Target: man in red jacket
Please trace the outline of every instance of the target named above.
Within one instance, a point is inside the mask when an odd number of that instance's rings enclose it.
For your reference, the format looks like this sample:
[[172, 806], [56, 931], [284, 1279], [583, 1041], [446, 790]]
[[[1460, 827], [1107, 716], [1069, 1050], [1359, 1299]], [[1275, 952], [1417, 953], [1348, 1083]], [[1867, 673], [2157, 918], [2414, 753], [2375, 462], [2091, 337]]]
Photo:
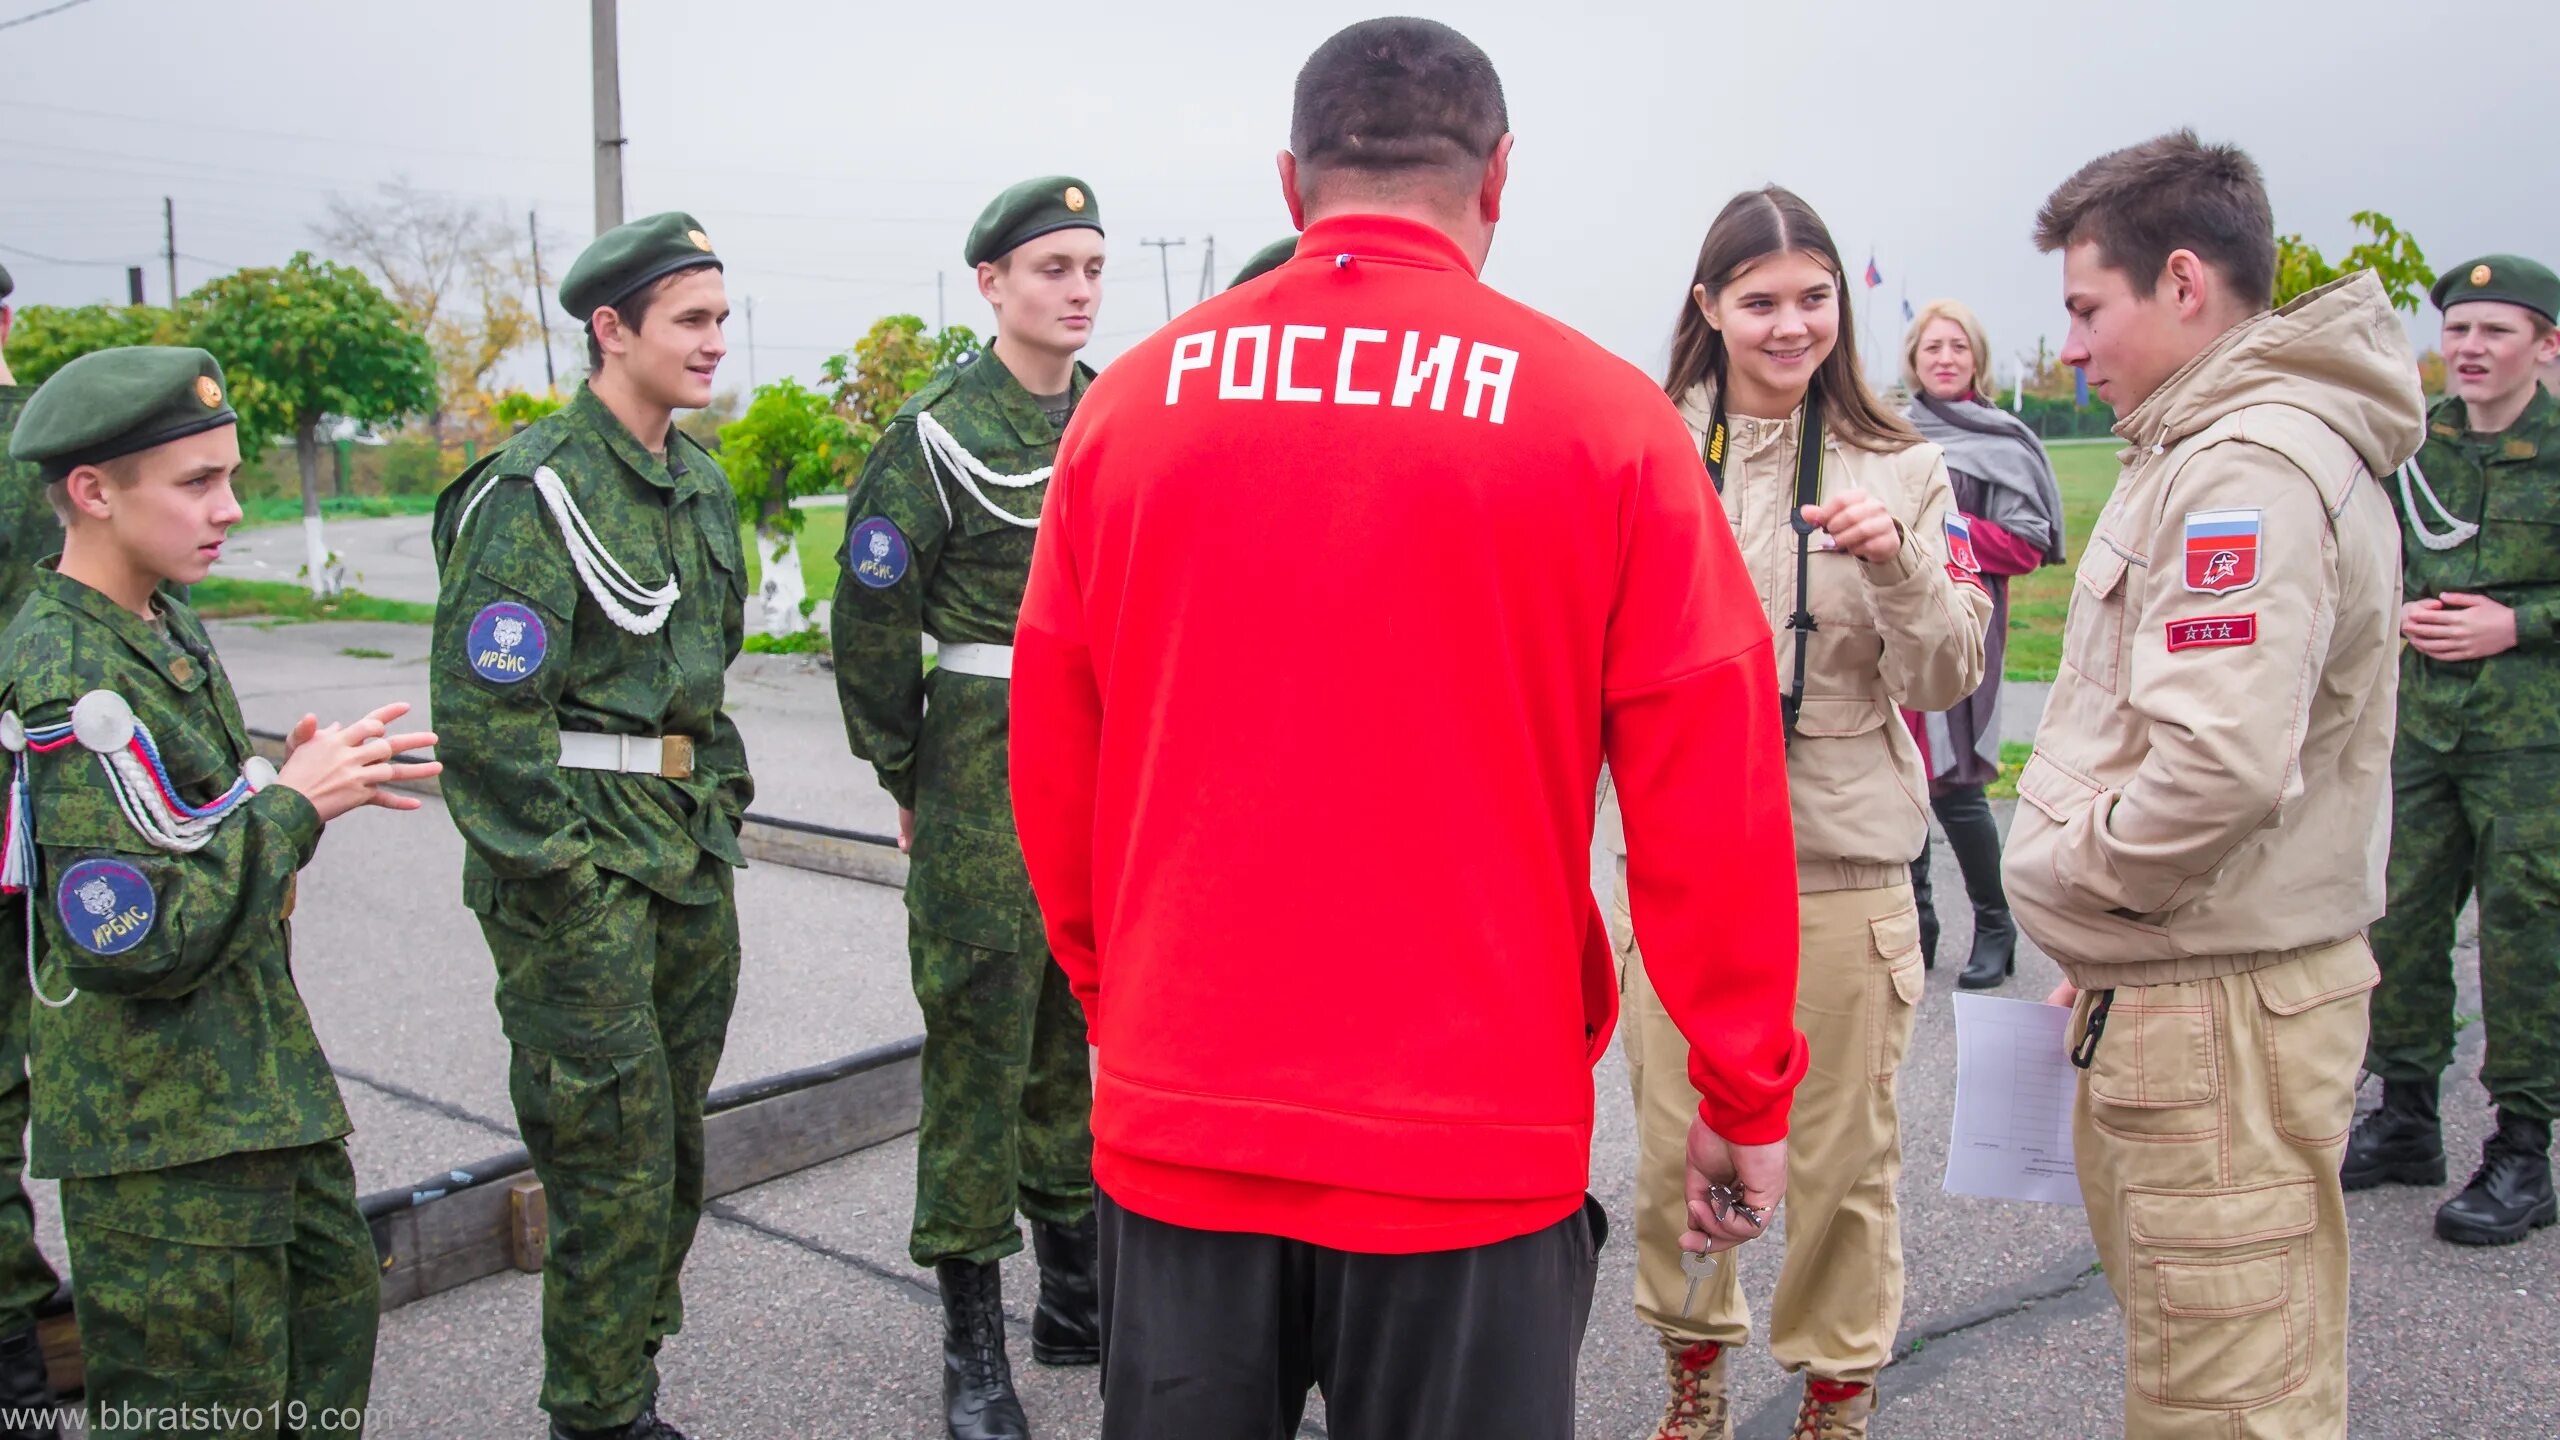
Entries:
[[1015, 644], [1010, 768], [1022, 845], [1050, 937], [1096, 1042], [1106, 1438], [1290, 1436], [1314, 1383], [1336, 1437], [1570, 1436], [1575, 1369], [1603, 1226], [1587, 1195], [1595, 1062], [1615, 1022], [1616, 978], [1588, 875], [1595, 781], [1605, 755], [1621, 790], [1634, 907], [1705, 1102], [1691, 1138], [1692, 1249], [1745, 1241], [1783, 1190], [1787, 1106], [1796, 1081], [1794, 868], [1770, 636], [1688, 432], [1648, 377], [1476, 280], [1499, 215], [1511, 144], [1498, 78], [1473, 43], [1430, 21], [1376, 20], [1329, 39], [1300, 72], [1282, 184], [1303, 236], [1292, 262], [1210, 301], [1117, 361], [1093, 386], [1059, 450]]

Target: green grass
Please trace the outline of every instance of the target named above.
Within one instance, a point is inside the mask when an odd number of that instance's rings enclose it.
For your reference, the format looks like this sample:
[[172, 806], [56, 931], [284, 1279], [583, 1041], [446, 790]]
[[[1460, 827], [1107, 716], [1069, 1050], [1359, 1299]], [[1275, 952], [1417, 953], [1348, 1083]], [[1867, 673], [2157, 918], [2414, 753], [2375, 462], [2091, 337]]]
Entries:
[[325, 602], [315, 599], [303, 585], [215, 576], [190, 586], [189, 603], [204, 618], [262, 617], [275, 622], [350, 620], [422, 624], [432, 623], [433, 605], [383, 599], [350, 591]]
[[[435, 495], [365, 495], [322, 498], [321, 509], [324, 519], [424, 516], [433, 513]], [[298, 496], [263, 496], [243, 500], [244, 517], [238, 528], [255, 528], [299, 523], [303, 516], [302, 503]]]
[[[821, 508], [802, 511], [805, 523], [799, 539], [801, 564], [807, 595], [814, 605], [825, 605], [833, 595], [838, 577], [837, 555], [841, 547], [847, 521], [844, 508]], [[752, 526], [742, 526], [741, 535], [748, 562], [748, 581], [751, 589], [760, 588], [762, 559]]]
[[353, 646], [355, 647], [342, 647], [339, 653], [347, 658], [368, 659], [392, 659], [390, 652], [370, 647]]
[[1993, 798], [2015, 798], [2017, 779], [2032, 751], [2031, 743], [2019, 741], [2003, 741], [2000, 750], [2000, 768], [1998, 776], [1986, 788], [1986, 793]]
[[2114, 483], [2117, 470], [2114, 446], [2103, 444], [2050, 446], [2048, 453], [2055, 468], [2063, 505], [2069, 562], [2010, 579], [2009, 636], [2003, 674], [2011, 680], [2051, 681], [2057, 673], [2064, 621], [2077, 563], [2089, 543], [2094, 523]]

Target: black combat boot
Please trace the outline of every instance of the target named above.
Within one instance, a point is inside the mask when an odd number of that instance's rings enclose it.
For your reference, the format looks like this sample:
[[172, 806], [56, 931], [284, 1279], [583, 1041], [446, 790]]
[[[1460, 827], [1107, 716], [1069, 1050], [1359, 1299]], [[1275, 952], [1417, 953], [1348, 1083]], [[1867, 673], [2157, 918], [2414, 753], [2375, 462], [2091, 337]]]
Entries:
[[554, 1420], [549, 1429], [550, 1440], [688, 1440], [673, 1425], [656, 1416], [653, 1406], [627, 1424], [602, 1430], [581, 1430], [565, 1426]]
[[[51, 1386], [36, 1328], [31, 1327], [0, 1337], [0, 1440], [58, 1440], [59, 1431], [48, 1414], [59, 1402]], [[5, 1413], [12, 1410], [24, 1418], [16, 1426], [6, 1423]]]
[[554, 1420], [549, 1429], [550, 1440], [688, 1440], [684, 1434], [656, 1414], [654, 1398], [648, 1408], [632, 1420], [623, 1425], [600, 1430], [583, 1430], [565, 1426]]
[[1005, 1349], [1000, 1272], [995, 1264], [948, 1260], [934, 1266], [945, 1313], [943, 1389], [950, 1440], [1029, 1440], [1027, 1419], [1016, 1394]]
[[1931, 849], [1925, 837], [1922, 853], [1911, 865], [1911, 880], [1918, 921], [1920, 944], [1925, 969], [1934, 969], [1937, 945], [1941, 932], [1941, 926], [1935, 909], [1931, 873]]
[[2386, 1080], [2382, 1083], [2382, 1105], [2357, 1120], [2347, 1142], [2341, 1166], [2342, 1190], [2357, 1191], [2388, 1183], [2431, 1186], [2443, 1183], [2447, 1175], [2439, 1115], [2439, 1080]]
[[2479, 1246], [2512, 1244], [2524, 1239], [2530, 1230], [2560, 1223], [2560, 1198], [2555, 1197], [2550, 1161], [2552, 1122], [2525, 1118], [2501, 1108], [2498, 1127], [2486, 1143], [2483, 1162], [2466, 1187], [2437, 1211], [2436, 1232], [2440, 1238], [2454, 1243]]
[[1030, 1326], [1033, 1359], [1047, 1366], [1076, 1366], [1096, 1364], [1100, 1358], [1098, 1286], [1098, 1222], [1091, 1212], [1071, 1226], [1034, 1220], [1030, 1224], [1040, 1277], [1039, 1299]]

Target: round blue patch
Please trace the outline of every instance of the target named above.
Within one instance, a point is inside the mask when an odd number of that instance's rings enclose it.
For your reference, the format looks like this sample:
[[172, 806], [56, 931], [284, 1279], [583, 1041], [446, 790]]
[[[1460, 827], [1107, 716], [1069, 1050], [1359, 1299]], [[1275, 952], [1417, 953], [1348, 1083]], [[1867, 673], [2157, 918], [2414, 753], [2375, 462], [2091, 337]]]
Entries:
[[466, 660], [475, 674], [493, 684], [510, 685], [527, 679], [540, 669], [547, 652], [547, 632], [539, 616], [531, 608], [516, 602], [495, 602], [480, 609], [466, 633]]
[[871, 517], [856, 526], [847, 544], [854, 577], [868, 588], [884, 589], [896, 584], [907, 572], [910, 557], [906, 540], [896, 526], [885, 517]]
[[70, 939], [83, 949], [98, 955], [115, 955], [136, 946], [151, 932], [156, 916], [156, 895], [148, 879], [136, 865], [115, 859], [91, 859], [77, 863], [62, 875], [57, 888], [57, 911]]

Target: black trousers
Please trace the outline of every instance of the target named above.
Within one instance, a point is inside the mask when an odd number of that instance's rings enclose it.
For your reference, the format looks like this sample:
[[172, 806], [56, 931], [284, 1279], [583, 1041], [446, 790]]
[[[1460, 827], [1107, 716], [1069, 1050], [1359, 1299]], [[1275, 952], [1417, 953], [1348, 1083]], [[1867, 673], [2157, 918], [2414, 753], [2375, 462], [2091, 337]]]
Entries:
[[1103, 1440], [1285, 1440], [1298, 1432], [1310, 1387], [1322, 1390], [1333, 1440], [1570, 1440], [1574, 1433], [1575, 1377], [1607, 1221], [1596, 1200], [1547, 1229], [1478, 1248], [1399, 1255], [1354, 1254], [1272, 1236], [1195, 1230], [1138, 1216], [1098, 1193], [1101, 1263]]

